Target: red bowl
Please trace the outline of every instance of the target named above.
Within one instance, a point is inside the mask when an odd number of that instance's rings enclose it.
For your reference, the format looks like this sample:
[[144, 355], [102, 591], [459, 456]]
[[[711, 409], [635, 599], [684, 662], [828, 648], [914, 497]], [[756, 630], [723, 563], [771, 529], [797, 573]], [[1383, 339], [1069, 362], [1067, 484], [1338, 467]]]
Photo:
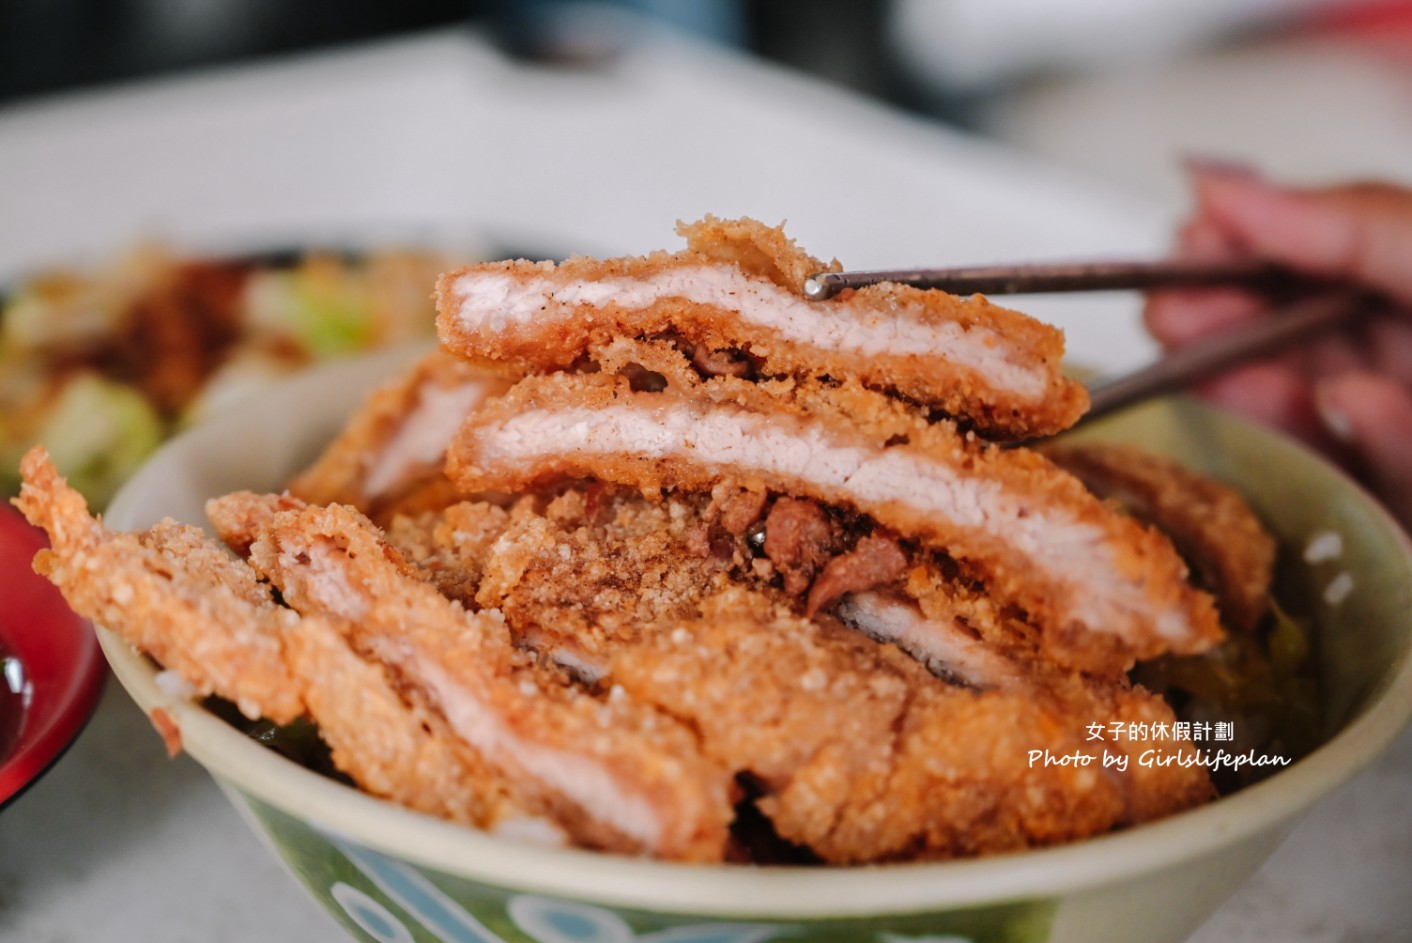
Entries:
[[60, 757], [90, 719], [98, 701], [108, 671], [91, 625], [72, 612], [57, 589], [31, 569], [33, 556], [46, 545], [45, 536], [10, 508], [0, 504], [0, 656], [4, 666], [0, 676], [0, 806], [7, 804], [38, 778]]

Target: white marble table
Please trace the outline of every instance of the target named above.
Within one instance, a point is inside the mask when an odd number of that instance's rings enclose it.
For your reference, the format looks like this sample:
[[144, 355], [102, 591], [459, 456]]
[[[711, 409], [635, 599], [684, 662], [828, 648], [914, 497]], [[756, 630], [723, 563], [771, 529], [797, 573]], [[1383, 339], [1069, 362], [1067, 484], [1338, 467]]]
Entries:
[[[286, 245], [302, 239], [363, 241], [395, 237], [463, 241], [467, 234], [554, 250], [637, 251], [672, 243], [672, 221], [708, 212], [784, 220], [805, 246], [858, 267], [1157, 252], [1172, 221], [1149, 203], [1001, 149], [899, 116], [839, 92], [718, 52], [666, 44], [639, 49], [612, 68], [589, 74], [537, 70], [506, 62], [472, 35], [445, 33], [397, 43], [0, 110], [0, 280], [50, 262], [100, 258], [142, 236], [157, 236], [184, 246]], [[113, 684], [88, 730], [46, 778], [0, 816], [0, 939], [26, 943], [329, 940], [345, 938], [282, 870], [190, 760], [168, 761], [144, 719]], [[1263, 869], [1193, 938], [1201, 943], [1278, 940], [1306, 943], [1401, 941], [1412, 937], [1412, 737], [1405, 735], [1379, 763], [1318, 807]], [[1108, 370], [1129, 367], [1152, 355], [1128, 298], [1040, 299], [1026, 308], [1067, 328], [1074, 357]]]

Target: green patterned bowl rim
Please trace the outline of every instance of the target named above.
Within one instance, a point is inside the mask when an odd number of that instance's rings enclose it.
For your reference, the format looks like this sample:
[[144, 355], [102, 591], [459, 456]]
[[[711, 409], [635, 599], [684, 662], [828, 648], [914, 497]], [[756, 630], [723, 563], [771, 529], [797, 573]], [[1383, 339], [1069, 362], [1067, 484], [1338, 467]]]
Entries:
[[[145, 713], [162, 708], [180, 728], [183, 749], [218, 779], [285, 812], [395, 858], [473, 880], [529, 892], [639, 910], [753, 918], [843, 917], [923, 912], [1058, 895], [1097, 888], [1159, 870], [1284, 827], [1315, 802], [1372, 762], [1412, 718], [1412, 631], [1405, 632], [1398, 660], [1381, 689], [1353, 720], [1311, 754], [1263, 782], [1212, 803], [1168, 819], [1064, 846], [969, 860], [829, 869], [668, 863], [545, 846], [497, 837], [416, 813], [321, 776], [261, 746], [187, 698], [164, 691], [156, 682], [157, 667], [116, 635], [99, 628], [100, 641], [117, 677]], [[1181, 402], [1180, 409], [1198, 411], [1204, 421], [1236, 425], [1241, 436], [1252, 438], [1280, 465], [1317, 463], [1348, 492], [1364, 518], [1393, 533], [1400, 559], [1387, 562], [1412, 586], [1412, 543], [1375, 500], [1338, 469], [1279, 434], [1194, 403]], [[343, 403], [408, 359], [405, 351], [319, 368], [288, 381], [262, 398], [269, 417], [288, 417], [292, 405], [344, 395]], [[108, 510], [116, 526], [146, 526], [131, 519], [127, 507], [147, 479], [143, 472], [171, 458], [186, 437], [201, 436], [213, 449], [231, 440], [230, 418], [216, 420], [169, 443], [132, 480]], [[239, 409], [246, 417], [260, 406]]]

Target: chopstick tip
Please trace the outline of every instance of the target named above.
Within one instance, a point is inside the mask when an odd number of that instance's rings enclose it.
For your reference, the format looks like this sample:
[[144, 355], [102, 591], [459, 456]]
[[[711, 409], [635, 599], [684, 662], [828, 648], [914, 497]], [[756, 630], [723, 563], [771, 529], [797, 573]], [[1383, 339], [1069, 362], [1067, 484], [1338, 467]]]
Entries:
[[810, 300], [825, 300], [835, 295], [842, 286], [842, 281], [836, 273], [823, 272], [812, 275], [805, 279], [802, 286], [802, 290], [805, 297]]

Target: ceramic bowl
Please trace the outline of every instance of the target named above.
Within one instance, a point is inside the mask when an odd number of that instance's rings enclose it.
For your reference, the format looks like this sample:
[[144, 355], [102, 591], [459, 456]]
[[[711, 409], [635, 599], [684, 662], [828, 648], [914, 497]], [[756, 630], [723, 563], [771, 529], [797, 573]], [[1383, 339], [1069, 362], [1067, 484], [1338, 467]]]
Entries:
[[44, 536], [7, 505], [0, 505], [0, 788], [0, 808], [14, 800], [50, 768], [85, 727], [99, 701], [107, 671], [92, 627], [72, 612], [56, 588], [32, 570], [32, 558], [46, 544]]
[[[1241, 487], [1293, 557], [1317, 627], [1324, 696], [1322, 746], [1269, 779], [1232, 796], [1166, 820], [1064, 847], [958, 862], [831, 869], [675, 865], [518, 843], [415, 814], [316, 775], [249, 740], [198, 705], [159, 689], [152, 663], [106, 632], [101, 640], [117, 676], [144, 710], [163, 709], [177, 722], [185, 750], [203, 765], [314, 897], [359, 940], [435, 940], [482, 943], [761, 943], [772, 940], [1104, 943], [1182, 940], [1259, 866], [1304, 810], [1374, 759], [1412, 715], [1412, 553], [1406, 538], [1373, 500], [1333, 467], [1277, 435], [1185, 400], [1150, 404], [1085, 430], [1085, 435], [1134, 441]], [[122, 528], [144, 527], [164, 515], [200, 523], [205, 498], [239, 488], [275, 489], [322, 447], [366, 390], [408, 357], [401, 353], [315, 371], [170, 443], [136, 475], [109, 508], [108, 522]], [[1315, 565], [1299, 563], [1299, 551], [1314, 534], [1331, 529], [1343, 535], [1341, 556]], [[1335, 605], [1324, 601], [1325, 587], [1352, 578], [1352, 589]]]

